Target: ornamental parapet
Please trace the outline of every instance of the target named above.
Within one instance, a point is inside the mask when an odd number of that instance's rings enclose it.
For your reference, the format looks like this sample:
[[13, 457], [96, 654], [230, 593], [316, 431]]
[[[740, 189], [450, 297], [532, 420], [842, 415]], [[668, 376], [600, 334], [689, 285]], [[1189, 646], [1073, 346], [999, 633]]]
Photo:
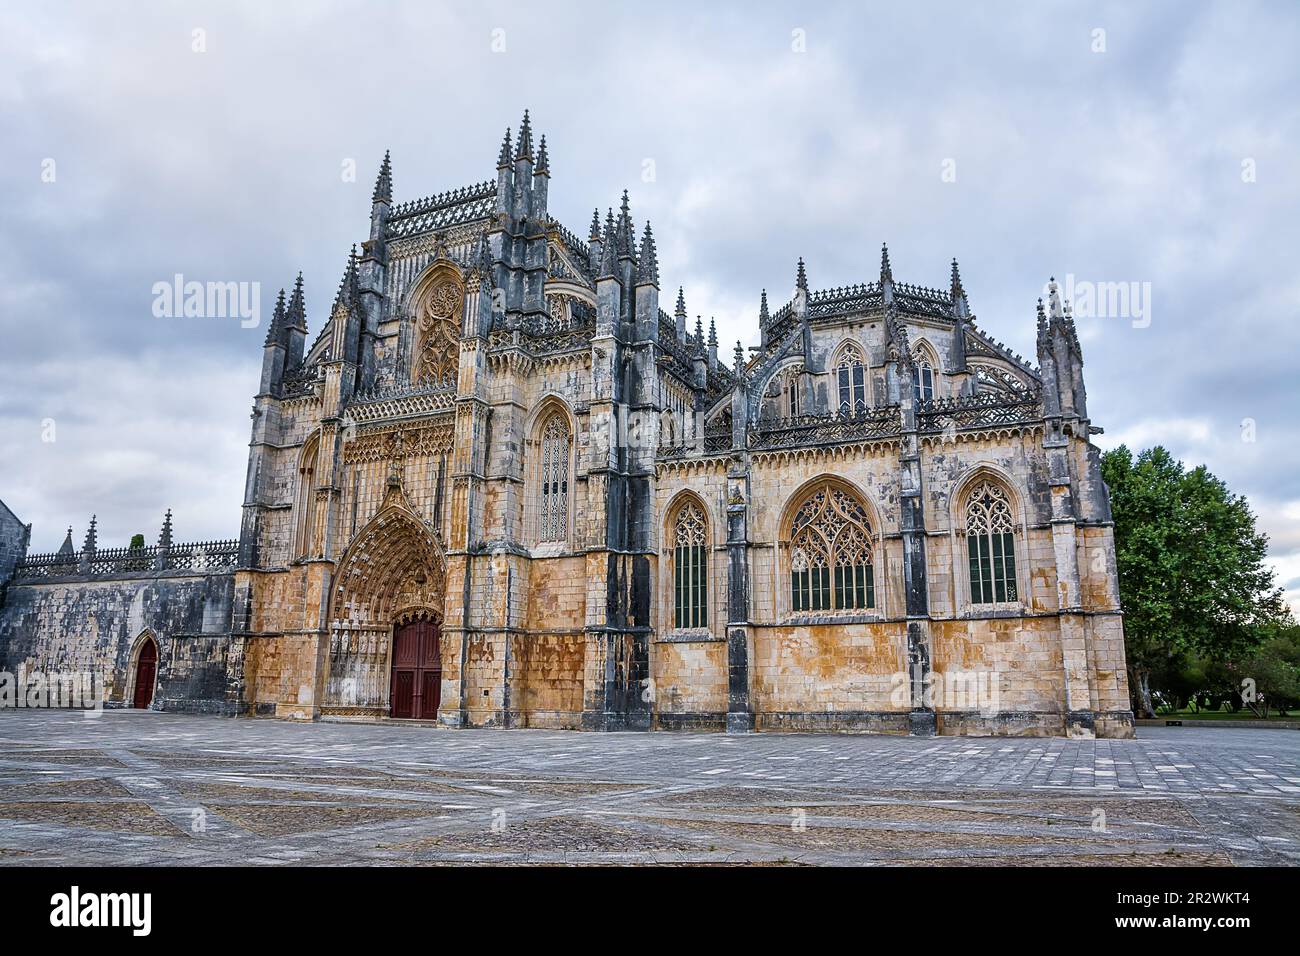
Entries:
[[62, 578], [114, 578], [134, 574], [175, 572], [212, 573], [235, 569], [238, 558], [238, 541], [231, 539], [164, 546], [106, 549], [76, 553], [67, 552], [30, 555], [15, 567], [12, 581], [17, 582]]

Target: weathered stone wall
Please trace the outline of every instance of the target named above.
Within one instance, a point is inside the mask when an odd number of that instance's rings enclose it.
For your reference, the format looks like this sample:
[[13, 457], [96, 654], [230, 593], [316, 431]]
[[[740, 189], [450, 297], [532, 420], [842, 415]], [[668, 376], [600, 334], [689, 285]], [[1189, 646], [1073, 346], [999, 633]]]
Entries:
[[159, 649], [158, 676], [154, 705], [166, 709], [236, 713], [240, 702], [229, 698], [227, 662], [234, 578], [229, 574], [185, 574], [157, 575], [144, 573], [115, 579], [73, 580], [12, 584], [7, 588], [0, 623], [0, 670], [93, 672], [103, 677], [107, 704], [130, 705], [134, 654], [145, 631], [153, 634]]

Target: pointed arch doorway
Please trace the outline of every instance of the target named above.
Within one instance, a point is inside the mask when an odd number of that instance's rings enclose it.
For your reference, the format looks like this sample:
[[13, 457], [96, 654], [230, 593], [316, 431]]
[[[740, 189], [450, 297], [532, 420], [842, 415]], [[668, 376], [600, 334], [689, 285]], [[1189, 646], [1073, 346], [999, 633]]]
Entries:
[[135, 678], [132, 696], [132, 706], [137, 709], [148, 709], [153, 699], [157, 672], [158, 652], [156, 643], [151, 635], [146, 635], [138, 650], [135, 671]]
[[436, 720], [440, 701], [442, 671], [440, 647], [440, 624], [432, 615], [422, 614], [410, 620], [395, 624], [392, 657], [390, 699], [390, 714], [392, 718]]

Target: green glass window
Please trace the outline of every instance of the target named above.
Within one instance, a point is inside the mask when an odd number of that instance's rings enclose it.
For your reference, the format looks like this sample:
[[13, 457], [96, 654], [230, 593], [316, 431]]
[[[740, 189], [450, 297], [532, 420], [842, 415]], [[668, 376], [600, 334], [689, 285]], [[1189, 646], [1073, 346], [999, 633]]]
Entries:
[[984, 481], [972, 492], [967, 502], [966, 525], [971, 604], [980, 605], [1012, 603], [1019, 601], [1016, 578], [1014, 523], [1006, 493], [993, 482]]
[[871, 531], [865, 508], [854, 496], [827, 483], [811, 493], [798, 510], [792, 525], [791, 554], [791, 607], [794, 612], [872, 609], [875, 605], [875, 591], [871, 544]]
[[702, 510], [694, 501], [688, 501], [678, 512], [674, 526], [674, 627], [679, 628], [708, 628], [707, 611], [707, 581], [708, 577], [707, 548], [707, 522]]

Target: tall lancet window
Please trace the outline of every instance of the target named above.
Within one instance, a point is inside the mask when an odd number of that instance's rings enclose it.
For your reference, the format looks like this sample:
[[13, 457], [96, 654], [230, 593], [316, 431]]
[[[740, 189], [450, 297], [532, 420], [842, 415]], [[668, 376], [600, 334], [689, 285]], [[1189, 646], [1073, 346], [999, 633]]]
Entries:
[[1015, 525], [1006, 492], [994, 482], [982, 481], [969, 495], [966, 508], [966, 523], [972, 604], [982, 605], [1018, 601], [1014, 544]]
[[857, 415], [866, 411], [865, 366], [862, 354], [855, 345], [848, 345], [841, 351], [835, 372], [837, 380], [839, 404], [838, 406], [840, 415]]
[[917, 401], [931, 401], [934, 397], [934, 377], [933, 368], [929, 361], [922, 357], [915, 362], [915, 396]]
[[940, 366], [935, 355], [927, 343], [918, 343], [911, 353], [913, 365], [913, 377], [914, 395], [917, 402], [925, 402], [932, 401], [936, 395], [936, 386], [935, 369]]
[[703, 512], [695, 502], [687, 501], [678, 512], [674, 526], [674, 621], [676, 629], [707, 628], [707, 559], [708, 537], [707, 521]]
[[793, 370], [785, 374], [785, 386], [786, 412], [789, 417], [796, 417], [800, 415], [799, 384], [800, 377], [799, 370]]
[[567, 537], [569, 506], [569, 485], [571, 437], [567, 422], [562, 414], [556, 413], [548, 419], [542, 431], [541, 454], [541, 476], [540, 542], [564, 541]]
[[829, 610], [869, 609], [875, 607], [875, 596], [870, 523], [864, 506], [852, 494], [831, 485], [824, 485], [812, 494], [797, 511], [791, 529], [791, 571], [792, 607], [795, 612]]

